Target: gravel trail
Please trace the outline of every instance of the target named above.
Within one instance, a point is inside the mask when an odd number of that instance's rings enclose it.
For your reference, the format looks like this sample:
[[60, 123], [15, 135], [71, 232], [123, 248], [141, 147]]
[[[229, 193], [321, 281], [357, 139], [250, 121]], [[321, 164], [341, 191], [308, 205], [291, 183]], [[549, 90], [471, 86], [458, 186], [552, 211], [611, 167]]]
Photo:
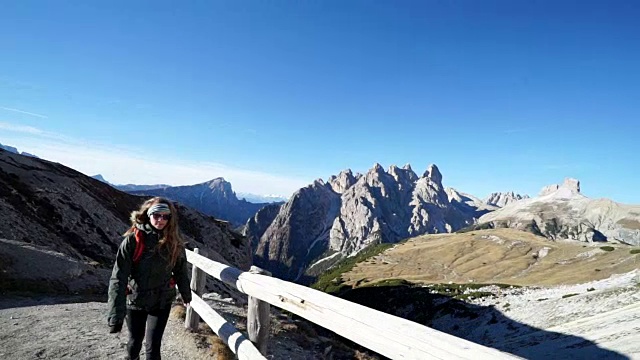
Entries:
[[[109, 334], [106, 320], [107, 304], [103, 302], [82, 302], [78, 299], [49, 297], [38, 299], [11, 297], [0, 298], [0, 359], [124, 359], [126, 352], [126, 345], [128, 337], [126, 324], [120, 334]], [[162, 357], [167, 360], [198, 359], [212, 358], [196, 347], [195, 342], [184, 329], [182, 321], [171, 317], [163, 338]]]

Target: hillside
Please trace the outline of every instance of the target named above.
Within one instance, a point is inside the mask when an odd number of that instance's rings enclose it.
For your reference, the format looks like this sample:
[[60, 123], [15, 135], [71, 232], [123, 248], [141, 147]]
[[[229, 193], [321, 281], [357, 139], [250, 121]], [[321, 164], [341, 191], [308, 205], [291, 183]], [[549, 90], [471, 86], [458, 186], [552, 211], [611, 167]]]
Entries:
[[421, 323], [445, 332], [530, 359], [623, 359], [640, 357], [640, 345], [637, 341], [637, 329], [640, 325], [640, 247], [620, 244], [585, 243], [569, 240], [552, 241], [527, 232], [511, 229], [491, 229], [454, 234], [426, 235], [410, 239], [356, 264], [353, 268], [332, 280], [332, 289], [348, 300]]
[[[106, 291], [107, 279], [122, 235], [129, 225], [129, 214], [148, 198], [130, 195], [74, 170], [59, 164], [0, 150], [0, 218], [0, 242], [0, 285], [2, 289], [51, 291], [61, 293]], [[248, 269], [251, 263], [250, 245], [246, 239], [230, 229], [228, 224], [176, 203], [179, 214], [179, 224], [189, 248], [197, 247], [203, 250], [210, 258], [231, 264], [242, 269]]]
[[450, 234], [425, 235], [410, 239], [381, 254], [355, 266], [353, 270], [343, 275], [346, 284], [366, 284], [386, 279], [401, 278], [412, 282], [429, 283], [502, 283], [516, 285], [540, 286], [547, 285], [572, 284], [606, 278], [614, 274], [622, 274], [636, 269], [640, 263], [640, 255], [632, 252], [640, 251], [640, 247], [633, 247], [621, 244], [583, 243], [575, 241], [550, 241], [546, 238], [522, 231], [511, 229], [492, 229]]

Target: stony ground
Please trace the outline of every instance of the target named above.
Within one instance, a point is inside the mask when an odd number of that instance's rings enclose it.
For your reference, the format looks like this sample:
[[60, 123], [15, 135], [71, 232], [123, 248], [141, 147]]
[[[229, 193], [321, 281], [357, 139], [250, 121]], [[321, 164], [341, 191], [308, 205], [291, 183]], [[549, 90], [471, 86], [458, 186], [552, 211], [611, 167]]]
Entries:
[[[120, 334], [109, 334], [105, 316], [106, 310], [106, 302], [78, 302], [80, 298], [70, 298], [48, 297], [37, 299], [18, 297], [5, 297], [0, 299], [0, 358], [5, 359], [124, 359], [127, 339], [126, 326]], [[187, 333], [183, 330], [181, 321], [175, 318], [171, 318], [165, 334], [162, 350], [163, 359], [202, 359], [209, 358], [204, 350], [198, 348], [196, 342], [187, 338]]]
[[640, 359], [640, 271], [636, 270], [623, 274], [615, 275], [605, 279], [579, 284], [535, 288], [531, 287], [500, 289], [490, 287], [477, 289], [477, 291], [490, 291], [498, 295], [471, 300], [471, 303], [485, 308], [489, 307], [495, 310], [484, 314], [492, 317], [483, 316], [473, 319], [469, 319], [455, 330], [447, 324], [454, 323], [447, 316], [438, 320], [437, 327], [476, 342], [480, 342], [528, 359]]
[[[0, 296], [0, 359], [125, 359], [127, 335], [126, 325], [120, 334], [109, 334], [106, 322], [106, 303], [101, 301], [91, 301], [78, 297], [49, 297]], [[354, 351], [335, 341], [318, 333], [304, 321], [292, 319], [287, 315], [273, 313], [272, 328], [267, 358], [281, 360], [354, 359]], [[183, 321], [174, 312], [167, 326], [162, 346], [162, 356], [164, 360], [201, 359], [234, 359], [227, 347], [202, 323], [198, 334], [186, 332]], [[208, 303], [230, 323], [240, 331], [246, 331], [246, 311], [244, 307], [237, 305], [229, 298], [223, 298], [214, 293], [205, 296]], [[360, 359], [375, 359], [376, 357], [357, 352]]]
[[[640, 328], [640, 288], [635, 285], [639, 272], [635, 271], [620, 276], [578, 285], [534, 289], [528, 288], [502, 289], [500, 296], [474, 300], [477, 305], [494, 307], [505, 315], [496, 321], [448, 319], [442, 317], [441, 321], [458, 324], [458, 335], [480, 343], [484, 343], [527, 359], [640, 359], [640, 343], [638, 339]], [[32, 298], [3, 295], [0, 299], [0, 359], [124, 359], [127, 338], [126, 327], [121, 334], [109, 334], [105, 319], [106, 303], [73, 297], [48, 297]], [[290, 315], [273, 313], [268, 359], [376, 359], [375, 355], [352, 351], [299, 319], [292, 319]], [[220, 351], [221, 342], [213, 346], [212, 336], [185, 332], [182, 319], [172, 315], [165, 334], [162, 350], [163, 359], [231, 359], [230, 353]], [[246, 310], [230, 299], [207, 293], [205, 300], [239, 331], [246, 331]]]

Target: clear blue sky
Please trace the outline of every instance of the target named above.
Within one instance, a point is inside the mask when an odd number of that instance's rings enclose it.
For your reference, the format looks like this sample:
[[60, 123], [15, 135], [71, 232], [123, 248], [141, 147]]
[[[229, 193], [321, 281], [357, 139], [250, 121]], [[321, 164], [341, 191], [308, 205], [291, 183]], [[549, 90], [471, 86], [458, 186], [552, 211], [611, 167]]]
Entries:
[[[514, 191], [536, 195], [541, 187], [571, 177], [580, 178], [585, 196], [610, 198], [623, 203], [640, 203], [639, 175], [640, 85], [640, 1], [235, 1], [107, 1], [20, 1], [0, 4], [0, 142], [66, 164], [86, 173], [100, 173], [115, 183], [195, 183], [219, 176], [228, 177], [237, 191], [288, 194], [303, 185], [346, 169], [365, 173], [376, 161], [385, 167], [410, 163], [419, 175], [431, 162], [439, 166], [446, 185], [482, 198], [492, 191]], [[144, 165], [147, 161], [166, 166], [166, 171]], [[148, 169], [148, 181], [134, 169]]]

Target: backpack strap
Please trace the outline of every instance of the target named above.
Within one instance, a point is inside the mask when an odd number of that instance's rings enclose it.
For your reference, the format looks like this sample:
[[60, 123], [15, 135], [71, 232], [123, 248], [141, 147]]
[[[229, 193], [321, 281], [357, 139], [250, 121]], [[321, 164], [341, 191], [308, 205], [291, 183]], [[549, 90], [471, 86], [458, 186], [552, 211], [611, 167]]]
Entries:
[[[133, 260], [134, 265], [140, 261], [145, 246], [144, 243], [144, 236], [142, 232], [137, 228], [134, 229], [136, 243], [136, 247], [134, 251]], [[174, 289], [176, 282], [172, 275], [169, 282], [169, 287]], [[130, 289], [128, 288], [126, 289], [128, 290], [127, 294], [130, 293]]]
[[134, 251], [133, 260], [133, 264], [137, 264], [142, 256], [143, 251], [145, 246], [144, 245], [144, 240], [142, 232], [137, 228], [134, 229], [134, 230], [136, 242], [136, 247]]

